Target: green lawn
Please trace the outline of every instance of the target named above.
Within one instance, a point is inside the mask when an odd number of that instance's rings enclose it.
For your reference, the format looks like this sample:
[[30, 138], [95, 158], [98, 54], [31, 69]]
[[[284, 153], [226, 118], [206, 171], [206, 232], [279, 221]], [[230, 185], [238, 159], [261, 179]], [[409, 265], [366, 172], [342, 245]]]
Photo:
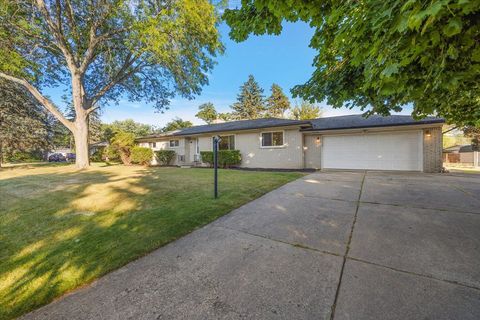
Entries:
[[49, 302], [68, 291], [80, 286], [208, 223], [249, 201], [287, 182], [300, 177], [302, 173], [249, 172], [230, 170], [219, 170], [220, 199], [212, 199], [213, 172], [209, 169], [151, 168], [116, 166], [96, 166], [86, 171], [77, 171], [70, 166], [34, 166], [0, 169], [0, 319], [13, 318]]

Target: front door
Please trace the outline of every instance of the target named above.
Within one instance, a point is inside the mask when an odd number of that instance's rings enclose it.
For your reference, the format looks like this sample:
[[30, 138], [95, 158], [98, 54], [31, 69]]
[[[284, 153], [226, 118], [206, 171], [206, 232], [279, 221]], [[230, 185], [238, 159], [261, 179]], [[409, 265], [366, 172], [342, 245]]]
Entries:
[[193, 138], [189, 139], [189, 162], [194, 162], [196, 158], [195, 155], [197, 154], [198, 148], [198, 139], [196, 138]]

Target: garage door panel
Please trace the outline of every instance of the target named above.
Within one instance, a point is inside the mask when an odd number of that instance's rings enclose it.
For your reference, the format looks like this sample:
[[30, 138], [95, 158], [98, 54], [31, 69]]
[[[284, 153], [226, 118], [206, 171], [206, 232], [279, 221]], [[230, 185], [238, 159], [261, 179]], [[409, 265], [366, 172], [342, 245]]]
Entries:
[[412, 132], [372, 134], [325, 136], [323, 140], [323, 168], [340, 169], [361, 169], [384, 170], [422, 170], [422, 154], [421, 131], [410, 131]]

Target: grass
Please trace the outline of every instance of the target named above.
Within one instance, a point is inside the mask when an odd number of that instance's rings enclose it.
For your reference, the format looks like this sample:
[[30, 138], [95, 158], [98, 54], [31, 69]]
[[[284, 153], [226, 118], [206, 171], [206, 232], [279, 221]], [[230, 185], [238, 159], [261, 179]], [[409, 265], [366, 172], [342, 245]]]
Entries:
[[301, 173], [253, 172], [230, 170], [220, 170], [219, 175], [220, 199], [212, 199], [213, 177], [211, 169], [148, 168], [117, 166], [96, 166], [88, 170], [78, 171], [70, 166], [30, 166], [15, 168], [0, 169], [0, 319], [9, 319], [23, 314], [49, 302], [61, 295], [87, 283], [129, 262], [210, 222], [249, 201], [302, 175]]

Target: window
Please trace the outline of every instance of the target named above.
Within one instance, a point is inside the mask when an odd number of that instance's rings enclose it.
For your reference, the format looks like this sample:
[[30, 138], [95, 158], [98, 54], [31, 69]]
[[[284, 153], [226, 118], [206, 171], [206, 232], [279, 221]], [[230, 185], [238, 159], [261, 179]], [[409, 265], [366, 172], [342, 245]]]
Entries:
[[149, 145], [150, 148], [156, 148], [156, 142], [150, 142]]
[[170, 140], [169, 142], [169, 146], [172, 147], [172, 148], [180, 146], [179, 145], [179, 140]]
[[[221, 140], [219, 144], [219, 150], [234, 150], [235, 148], [235, 136], [233, 135], [229, 135], [227, 136], [220, 136]], [[213, 138], [212, 139], [213, 141]]]
[[261, 146], [264, 147], [280, 147], [284, 145], [284, 136], [282, 131], [277, 131], [279, 132], [268, 132], [262, 133], [261, 138]]

